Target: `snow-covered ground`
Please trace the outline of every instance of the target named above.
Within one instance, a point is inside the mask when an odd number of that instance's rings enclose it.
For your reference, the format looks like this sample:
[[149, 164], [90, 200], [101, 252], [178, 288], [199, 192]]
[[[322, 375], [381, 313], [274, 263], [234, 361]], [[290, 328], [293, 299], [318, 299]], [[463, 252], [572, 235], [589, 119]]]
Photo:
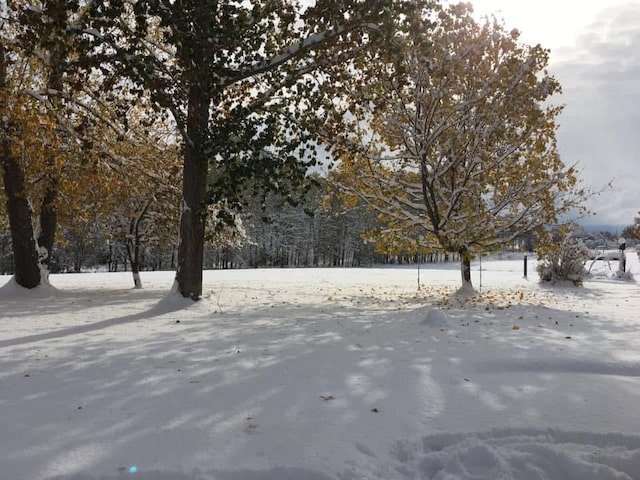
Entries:
[[[605, 264], [594, 266], [595, 275], [581, 288], [539, 286], [532, 261], [528, 280], [522, 277], [522, 259], [482, 261], [482, 294], [465, 300], [450, 297], [459, 285], [458, 265], [422, 266], [418, 290], [416, 267], [216, 271], [205, 272], [205, 298], [195, 305], [168, 294], [173, 276], [171, 272], [143, 273], [144, 290], [133, 290], [130, 273], [102, 273], [52, 276], [54, 288], [23, 292], [6, 277], [0, 277], [0, 382], [0, 478], [8, 480], [211, 480], [362, 480], [366, 479], [601, 480], [640, 479], [640, 288], [635, 282], [613, 280]], [[637, 254], [629, 254], [628, 266], [640, 278]], [[473, 280], [477, 289], [480, 283], [479, 263], [474, 263]]]

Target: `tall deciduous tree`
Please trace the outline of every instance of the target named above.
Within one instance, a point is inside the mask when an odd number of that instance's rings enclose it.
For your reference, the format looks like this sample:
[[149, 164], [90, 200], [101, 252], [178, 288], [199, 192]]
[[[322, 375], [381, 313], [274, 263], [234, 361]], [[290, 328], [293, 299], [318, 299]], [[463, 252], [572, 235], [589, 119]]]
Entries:
[[493, 18], [478, 24], [468, 4], [437, 7], [433, 15], [414, 17], [412, 26], [401, 40], [404, 45], [396, 63], [373, 66], [375, 79], [362, 93], [362, 101], [351, 109], [349, 135], [345, 142], [351, 148], [358, 143], [359, 154], [343, 155], [341, 167], [348, 193], [359, 197], [379, 213], [386, 224], [384, 236], [430, 248], [439, 248], [460, 253], [463, 286], [471, 287], [470, 262], [476, 252], [486, 252], [511, 243], [518, 237], [541, 226], [556, 223], [560, 214], [579, 206], [585, 193], [577, 188], [576, 172], [561, 161], [556, 146], [556, 118], [561, 109], [545, 103], [552, 95], [560, 92], [560, 84], [546, 72], [548, 51], [539, 46], [522, 45], [517, 31], [505, 31], [504, 26]]
[[[61, 106], [60, 94], [64, 91], [64, 76], [68, 73], [66, 67], [70, 52], [69, 45], [62, 34], [67, 26], [67, 9], [65, 0], [50, 0], [43, 3], [43, 11], [49, 21], [42, 25], [43, 30], [38, 37], [41, 41], [35, 43], [35, 49], [42, 60], [43, 67], [42, 71], [45, 77], [44, 96], [48, 105], [55, 113], [60, 114]], [[42, 282], [48, 282], [48, 275], [58, 222], [58, 209], [56, 204], [59, 186], [59, 178], [55, 171], [57, 162], [55, 152], [47, 152], [45, 161], [47, 167], [46, 173], [42, 178], [44, 185], [44, 191], [37, 215], [36, 229], [38, 250], [43, 277]]]
[[20, 161], [20, 156], [15, 140], [20, 135], [20, 131], [23, 126], [23, 120], [19, 114], [21, 109], [11, 102], [15, 91], [9, 73], [9, 61], [10, 57], [7, 51], [5, 42], [0, 42], [0, 119], [2, 126], [0, 150], [3, 181], [7, 212], [9, 219], [13, 249], [17, 283], [27, 288], [33, 288], [40, 284], [41, 277], [40, 273], [37, 248], [33, 227], [31, 220], [32, 210], [26, 195], [27, 188], [25, 174]]
[[107, 138], [100, 140], [114, 159], [122, 160], [117, 168], [113, 168], [109, 176], [113, 185], [105, 200], [112, 205], [102, 213], [107, 216], [103, 222], [108, 230], [107, 234], [111, 240], [122, 243], [131, 266], [135, 288], [143, 288], [140, 274], [141, 262], [141, 250], [150, 244], [175, 247], [177, 241], [180, 198], [180, 156], [179, 147], [173, 142], [170, 127], [154, 118], [140, 101], [131, 102], [127, 116], [129, 128], [139, 132], [143, 129], [148, 138], [143, 142], [138, 142], [131, 138], [126, 141], [122, 139], [109, 142]]
[[183, 194], [177, 276], [178, 290], [183, 296], [198, 299], [202, 293], [202, 274], [206, 203], [226, 202], [231, 205], [239, 200], [242, 185], [248, 177], [259, 178], [266, 189], [281, 190], [294, 187], [303, 181], [313, 149], [313, 133], [326, 119], [322, 106], [330, 96], [328, 90], [338, 76], [348, 74], [348, 67], [354, 57], [391, 33], [402, 6], [412, 6], [415, 2], [402, 0], [336, 1], [320, 0], [308, 8], [296, 0], [263, 0], [248, 2], [197, 0], [154, 0], [145, 2], [95, 2], [86, 4], [91, 11], [91, 20], [76, 31], [86, 41], [81, 49], [94, 67], [100, 69], [106, 85], [124, 79], [149, 91], [158, 108], [171, 113], [183, 145]]
[[80, 39], [77, 34], [91, 12], [86, 3], [51, 0], [36, 2], [17, 0], [10, 4], [2, 28], [3, 48], [2, 88], [2, 117], [7, 119], [3, 127], [3, 172], [16, 266], [16, 280], [20, 285], [31, 288], [48, 281], [49, 263], [59, 221], [73, 229], [107, 215], [131, 197], [131, 188], [152, 196], [159, 193], [159, 189], [137, 188], [147, 180], [146, 185], [170, 184], [177, 176], [165, 139], [158, 138], [156, 117], [148, 115], [148, 103], [140, 101], [138, 92], [133, 93], [130, 85], [124, 83], [104, 85], [104, 74], [90, 66], [78, 50]]
[[[3, 174], [8, 215], [14, 250], [17, 283], [29, 289], [48, 282], [49, 267], [58, 223], [58, 200], [62, 149], [72, 153], [74, 148], [60, 121], [66, 118], [62, 103], [65, 92], [65, 77], [70, 73], [67, 67], [73, 49], [66, 36], [70, 5], [63, 0], [50, 0], [38, 5], [17, 0], [4, 6], [2, 23], [0, 27], [2, 58], [1, 79], [3, 131]], [[45, 21], [30, 25], [31, 31], [24, 28], [37, 12]]]

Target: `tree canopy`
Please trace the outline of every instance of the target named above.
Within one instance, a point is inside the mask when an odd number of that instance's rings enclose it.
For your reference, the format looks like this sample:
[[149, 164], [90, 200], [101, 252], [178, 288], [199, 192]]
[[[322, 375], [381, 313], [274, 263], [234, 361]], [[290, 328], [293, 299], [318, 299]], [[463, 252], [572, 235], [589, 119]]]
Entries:
[[380, 0], [372, 2], [345, 0], [338, 2], [321, 0], [310, 6], [294, 1], [261, 1], [246, 3], [185, 0], [157, 0], [146, 2], [98, 2], [80, 6], [84, 22], [76, 27], [82, 64], [99, 71], [105, 85], [132, 82], [142, 95], [148, 92], [159, 112], [170, 113], [183, 147], [183, 193], [177, 275], [178, 289], [182, 295], [197, 299], [202, 294], [202, 263], [207, 202], [233, 204], [238, 202], [247, 179], [260, 179], [259, 184], [269, 190], [292, 189], [304, 181], [308, 164], [313, 163], [314, 139], [318, 126], [325, 121], [322, 106], [330, 99], [335, 80], [348, 73], [347, 67], [350, 61], [385, 38], [405, 8], [415, 3], [401, 0]]
[[18, 0], [7, 4], [0, 45], [0, 106], [2, 122], [2, 171], [19, 283], [30, 288], [45, 281], [58, 223], [109, 224], [107, 236], [125, 242], [133, 266], [143, 242], [174, 244], [173, 223], [179, 216], [177, 279], [179, 294], [197, 300], [202, 294], [202, 273], [205, 242], [216, 243], [205, 231], [212, 224], [233, 243], [241, 229], [223, 228], [234, 223], [242, 204], [269, 206], [270, 191], [291, 202], [312, 183], [309, 168], [316, 163], [319, 147], [329, 150], [340, 166], [328, 179], [339, 183], [341, 200], [376, 213], [383, 225], [368, 232], [386, 253], [441, 249], [461, 254], [464, 282], [470, 282], [469, 263], [474, 254], [493, 250], [558, 221], [562, 214], [580, 207], [586, 193], [579, 188], [576, 170], [560, 160], [555, 136], [560, 109], [549, 101], [560, 90], [560, 85], [546, 70], [549, 51], [521, 43], [517, 30], [509, 31], [497, 19], [475, 21], [469, 4], [443, 4], [437, 1], [383, 0], [214, 2], [209, 0], [172, 0], [88, 2], [57, 0]]
[[365, 88], [359, 88], [358, 101], [352, 103], [344, 116], [346, 127], [340, 146], [341, 158], [339, 168], [344, 194], [360, 200], [379, 213], [387, 225], [375, 236], [387, 242], [392, 238], [399, 244], [443, 249], [460, 253], [463, 265], [463, 283], [470, 283], [469, 261], [474, 254], [494, 250], [539, 227], [557, 223], [561, 214], [580, 206], [585, 193], [579, 188], [576, 170], [564, 164], [558, 154], [555, 135], [560, 108], [549, 104], [550, 96], [560, 92], [560, 84], [547, 73], [548, 51], [541, 47], [521, 44], [517, 30], [507, 31], [496, 18], [477, 23], [468, 4], [434, 6], [431, 15], [418, 17], [404, 35], [398, 37], [401, 47], [394, 62], [369, 66], [375, 72]]

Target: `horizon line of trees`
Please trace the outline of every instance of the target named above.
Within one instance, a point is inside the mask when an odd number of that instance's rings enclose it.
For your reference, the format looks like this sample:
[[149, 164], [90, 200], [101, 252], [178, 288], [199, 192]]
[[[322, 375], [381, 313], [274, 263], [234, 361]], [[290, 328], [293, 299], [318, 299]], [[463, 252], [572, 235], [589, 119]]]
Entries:
[[[326, 179], [301, 204], [291, 205], [274, 195], [268, 198], [270, 215], [266, 215], [261, 206], [255, 205], [241, 215], [239, 220], [244, 231], [239, 241], [210, 243], [205, 246], [204, 269], [222, 269], [276, 267], [359, 267], [383, 264], [434, 263], [460, 260], [456, 253], [439, 251], [427, 252], [397, 251], [390, 245], [388, 249], [374, 245], [364, 237], [364, 233], [380, 223], [374, 214], [358, 210], [344, 211], [336, 204], [332, 211], [322, 205], [323, 197], [320, 190]], [[62, 228], [60, 234], [63, 240], [57, 243], [53, 250], [50, 266], [51, 273], [75, 273], [100, 269], [111, 272], [132, 270], [126, 239], [114, 237], [108, 224], [99, 229], [93, 223], [89, 229], [79, 231]], [[177, 245], [151, 241], [140, 247], [138, 271], [176, 270]], [[10, 233], [6, 230], [0, 233], [0, 274], [14, 274]]]
[[[232, 239], [223, 240], [219, 234], [216, 242], [206, 242], [204, 256], [204, 269], [312, 267], [363, 267], [384, 264], [398, 264], [455, 262], [460, 260], [458, 253], [435, 249], [428, 251], [416, 251], [409, 247], [400, 250], [394, 245], [377, 244], [368, 240], [366, 232], [384, 225], [374, 213], [361, 208], [344, 211], [339, 202], [327, 202], [330, 183], [326, 178], [318, 177], [314, 187], [302, 203], [292, 205], [279, 195], [267, 196], [265, 208], [254, 201], [239, 217], [240, 233], [233, 229]], [[108, 217], [112, 224], [88, 223], [83, 231], [63, 227], [60, 232], [61, 239], [54, 247], [50, 265], [51, 273], [75, 273], [100, 269], [111, 272], [132, 270], [126, 236], [112, 234], [120, 225], [117, 217]], [[175, 242], [151, 240], [140, 246], [138, 271], [175, 270], [177, 266], [177, 246]], [[13, 274], [11, 239], [8, 230], [0, 230], [0, 274]], [[510, 246], [510, 251], [521, 250], [531, 251], [534, 247], [534, 235], [525, 235]]]

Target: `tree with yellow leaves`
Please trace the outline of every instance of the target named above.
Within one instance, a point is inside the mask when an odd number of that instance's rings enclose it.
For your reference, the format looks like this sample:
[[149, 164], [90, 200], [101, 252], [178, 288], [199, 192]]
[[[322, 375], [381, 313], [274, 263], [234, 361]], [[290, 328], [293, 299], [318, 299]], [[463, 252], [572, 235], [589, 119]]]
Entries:
[[[7, 215], [11, 233], [17, 283], [29, 289], [46, 283], [58, 222], [72, 231], [81, 231], [88, 225], [105, 225], [116, 218], [126, 217], [123, 239], [134, 270], [138, 269], [140, 244], [152, 237], [158, 238], [157, 244], [175, 241], [174, 226], [179, 205], [176, 194], [181, 179], [176, 165], [179, 149], [162, 118], [151, 114], [147, 97], [132, 93], [127, 84], [104, 86], [101, 73], [89, 70], [79, 72], [75, 63], [78, 59], [68, 32], [83, 12], [70, 12], [71, 6], [63, 0], [49, 0], [40, 6], [20, 1], [11, 4], [0, 32], [0, 110], [2, 121], [2, 150], [0, 175], [3, 180]], [[27, 36], [23, 23], [37, 13], [33, 27], [38, 35]], [[140, 286], [139, 275], [134, 271], [135, 285]]]
[[[47, 281], [47, 262], [49, 257], [48, 242], [48, 217], [42, 218], [34, 214], [33, 207], [38, 199], [41, 205], [51, 203], [49, 176], [51, 168], [38, 169], [38, 179], [31, 179], [25, 163], [26, 158], [43, 158], [57, 147], [55, 129], [50, 117], [41, 115], [42, 111], [36, 101], [29, 97], [22, 86], [29, 75], [31, 66], [28, 62], [20, 62], [14, 53], [9, 51], [4, 40], [0, 45], [0, 99], [1, 141], [0, 164], [6, 202], [6, 209], [11, 231], [16, 270], [16, 280], [21, 286], [32, 288]], [[30, 198], [27, 194], [28, 190], [37, 191], [36, 196]]]
[[[146, 129], [150, 138], [143, 142], [117, 140], [111, 145], [103, 138], [103, 144], [111, 154], [110, 163], [113, 164], [114, 159], [121, 159], [111, 172], [112, 188], [105, 198], [115, 204], [112, 209], [107, 209], [103, 221], [107, 230], [106, 235], [115, 241], [124, 245], [131, 268], [135, 288], [142, 288], [140, 255], [143, 245], [152, 243], [157, 246], [177, 246], [180, 202], [180, 148], [167, 138], [167, 126], [155, 118]], [[144, 110], [132, 106], [128, 115], [130, 127], [138, 127], [147, 122]]]
[[[418, 3], [414, 0], [390, 0], [370, 1], [354, 0], [303, 2], [296, 0], [255, 0], [250, 2], [197, 0], [155, 0], [142, 2], [66, 2], [78, 12], [68, 17], [73, 23], [65, 32], [75, 33], [81, 65], [100, 70], [107, 84], [133, 84], [143, 95], [149, 93], [157, 111], [172, 115], [183, 154], [183, 179], [177, 273], [178, 293], [197, 301], [201, 296], [207, 205], [227, 202], [236, 206], [242, 203], [246, 185], [252, 182], [262, 191], [288, 192], [306, 184], [307, 168], [315, 162], [316, 129], [325, 122], [324, 108], [333, 96], [333, 87], [340, 78], [350, 74], [349, 65], [361, 56], [363, 51], [383, 49], [393, 34], [395, 26]], [[38, 8], [28, 25], [45, 24], [48, 20]], [[86, 22], [75, 21], [86, 13]]]
[[562, 162], [556, 147], [556, 120], [561, 108], [547, 105], [548, 98], [561, 91], [559, 83], [546, 72], [549, 52], [541, 47], [521, 44], [518, 31], [506, 31], [501, 23], [492, 18], [478, 24], [468, 3], [448, 6], [434, 6], [431, 14], [413, 18], [400, 42], [397, 56], [387, 64], [368, 65], [371, 82], [359, 91], [360, 101], [352, 102], [344, 120], [347, 126], [338, 148], [341, 152], [342, 190], [347, 195], [357, 198], [379, 213], [385, 224], [378, 237], [387, 243], [392, 238], [396, 243], [455, 252], [460, 254], [463, 287], [471, 288], [470, 262], [474, 255], [512, 244], [516, 238], [541, 226], [557, 223], [559, 215], [581, 206], [586, 192], [579, 189], [576, 171]]
[[49, 266], [57, 228], [59, 195], [64, 159], [70, 159], [83, 150], [82, 137], [74, 131], [74, 116], [67, 111], [63, 103], [68, 64], [73, 54], [64, 36], [54, 35], [65, 30], [66, 25], [67, 3], [63, 0], [48, 1], [41, 9], [48, 20], [42, 24], [42, 41], [33, 41], [21, 28], [19, 18], [21, 14], [38, 7], [32, 4], [18, 1], [7, 4], [3, 9], [3, 18], [0, 27], [0, 116], [2, 123], [1, 171], [7, 203], [6, 207], [11, 232], [17, 283], [27, 289], [48, 283]]

